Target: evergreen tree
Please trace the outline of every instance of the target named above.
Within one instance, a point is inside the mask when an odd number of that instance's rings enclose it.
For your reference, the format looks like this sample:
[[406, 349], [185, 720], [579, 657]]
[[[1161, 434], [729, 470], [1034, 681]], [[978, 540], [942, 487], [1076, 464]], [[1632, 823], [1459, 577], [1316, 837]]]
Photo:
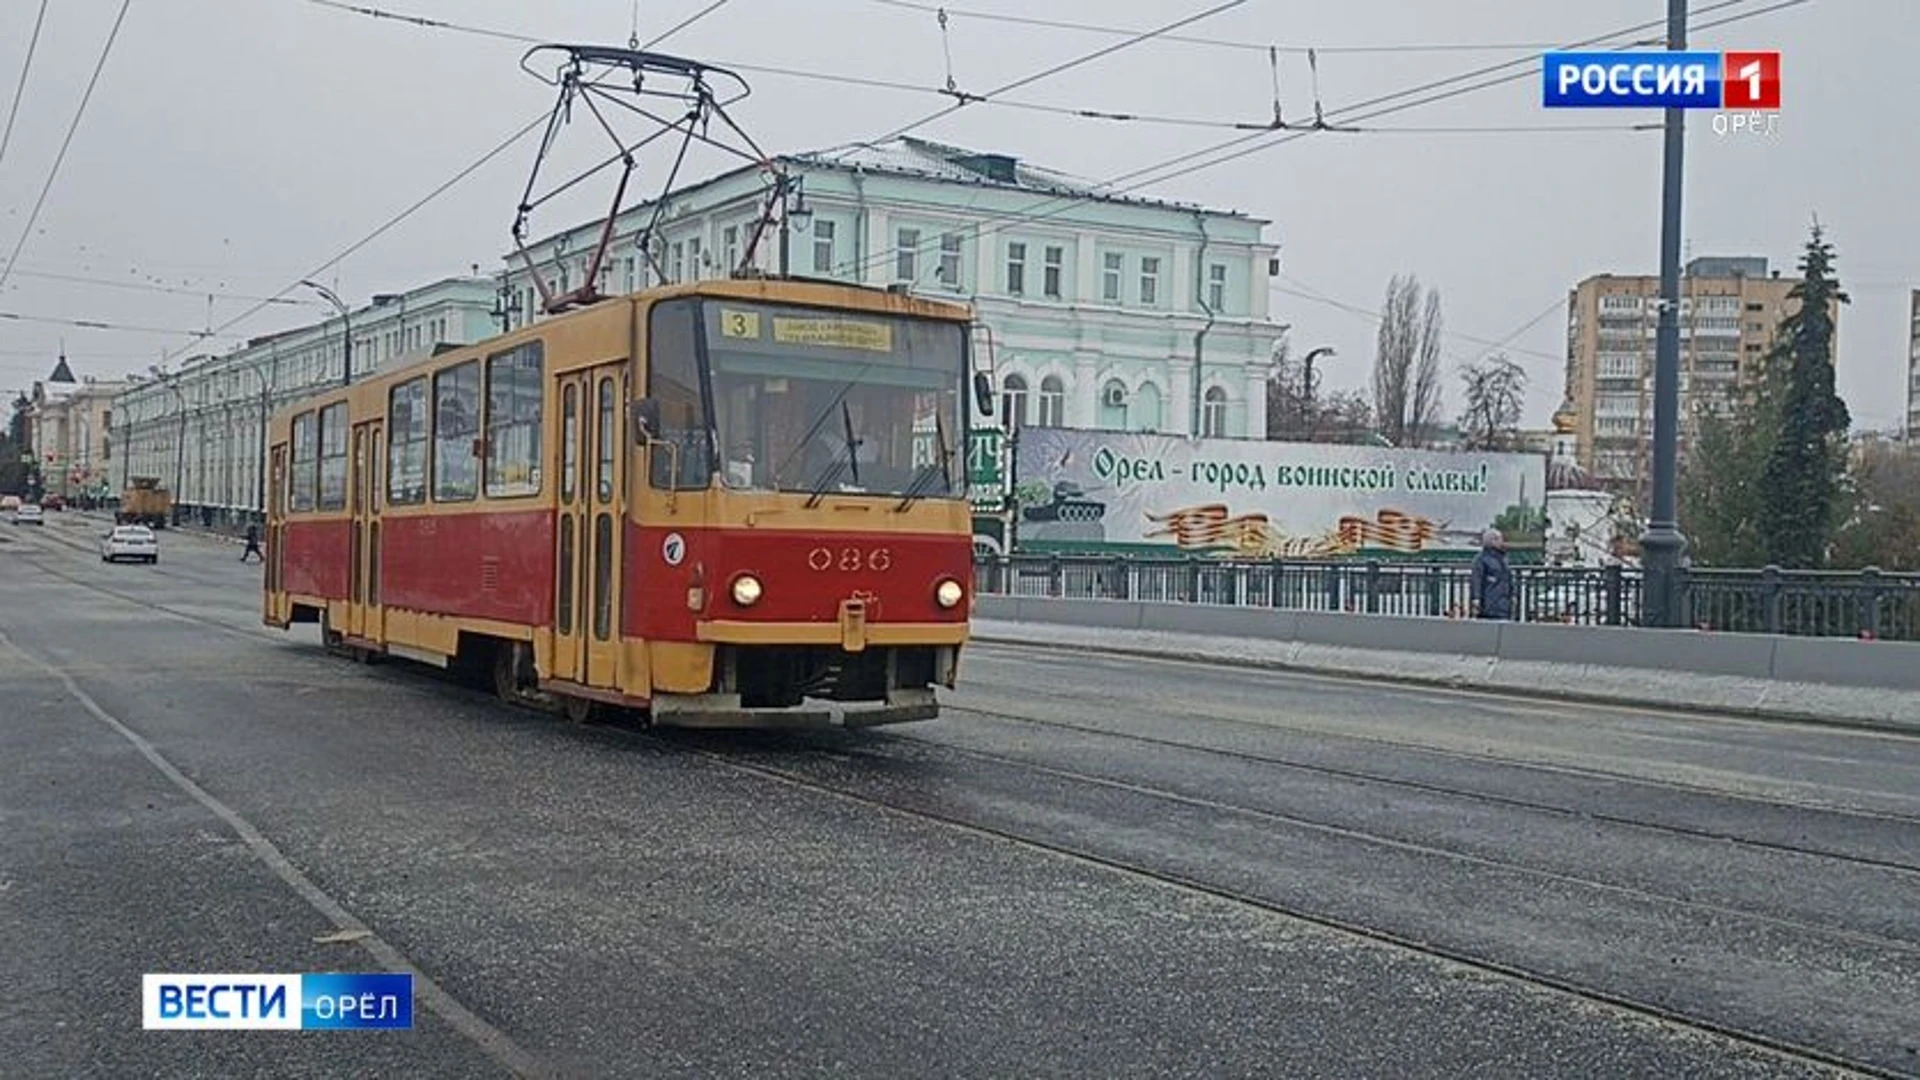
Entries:
[[1834, 252], [1816, 220], [1800, 266], [1802, 277], [1788, 295], [1800, 303], [1781, 323], [1767, 363], [1779, 381], [1779, 430], [1767, 455], [1759, 492], [1761, 540], [1767, 562], [1786, 568], [1816, 568], [1826, 563], [1846, 465], [1845, 437], [1850, 421], [1848, 410], [1835, 391], [1833, 356], [1835, 305], [1850, 302], [1833, 273]]

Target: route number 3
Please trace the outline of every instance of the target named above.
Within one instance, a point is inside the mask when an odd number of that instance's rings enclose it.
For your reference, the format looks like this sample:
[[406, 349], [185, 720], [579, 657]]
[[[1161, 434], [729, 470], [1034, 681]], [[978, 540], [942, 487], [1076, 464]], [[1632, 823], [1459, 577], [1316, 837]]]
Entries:
[[758, 338], [760, 334], [760, 317], [758, 313], [733, 310], [723, 310], [721, 314], [721, 332], [723, 337], [738, 338]]
[[809, 568], [817, 572], [836, 570], [843, 572], [857, 572], [863, 570], [875, 572], [883, 572], [891, 568], [891, 551], [886, 548], [870, 549], [864, 552], [857, 548], [844, 548], [837, 552], [824, 546], [812, 550], [808, 557]]

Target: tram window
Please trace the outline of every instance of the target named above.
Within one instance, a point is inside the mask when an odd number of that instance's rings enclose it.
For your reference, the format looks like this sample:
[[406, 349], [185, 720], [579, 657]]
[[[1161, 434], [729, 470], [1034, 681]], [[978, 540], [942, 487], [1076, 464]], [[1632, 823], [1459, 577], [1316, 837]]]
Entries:
[[563, 394], [563, 422], [561, 474], [561, 496], [564, 503], [571, 504], [578, 485], [579, 445], [579, 428], [577, 410], [577, 393], [575, 385], [566, 385]]
[[339, 402], [319, 410], [319, 427], [318, 510], [341, 510], [346, 506], [347, 482], [347, 411], [345, 402]]
[[390, 393], [387, 479], [389, 505], [419, 504], [425, 500], [428, 443], [430, 431], [426, 406], [426, 378], [420, 377], [396, 386]]
[[557, 605], [557, 631], [562, 634], [571, 634], [573, 630], [576, 588], [575, 573], [575, 515], [563, 515], [560, 519], [560, 532]]
[[541, 431], [543, 400], [543, 345], [536, 340], [487, 359], [487, 413], [485, 494], [489, 497], [511, 497], [538, 494], [541, 486]]
[[614, 492], [614, 457], [616, 450], [613, 428], [616, 408], [614, 382], [611, 377], [601, 377], [598, 387], [598, 409], [596, 439], [597, 460], [596, 475], [596, 488], [599, 501], [605, 503], [611, 500]]
[[653, 436], [665, 445], [651, 454], [650, 482], [656, 488], [700, 489], [708, 486], [712, 472], [712, 439], [706, 415], [697, 349], [698, 309], [693, 300], [674, 300], [657, 305], [650, 316], [647, 352], [648, 374], [647, 395], [659, 403], [661, 430]]
[[477, 494], [478, 468], [473, 445], [480, 432], [480, 367], [478, 361], [471, 361], [440, 372], [434, 376], [433, 476], [434, 498], [436, 502], [472, 500]]
[[611, 638], [612, 600], [612, 515], [604, 512], [598, 515], [595, 522], [593, 561], [594, 575], [594, 634], [597, 640], [605, 641]]
[[315, 414], [308, 412], [295, 417], [292, 426], [291, 508], [294, 513], [314, 510], [316, 489], [316, 470], [318, 451]]

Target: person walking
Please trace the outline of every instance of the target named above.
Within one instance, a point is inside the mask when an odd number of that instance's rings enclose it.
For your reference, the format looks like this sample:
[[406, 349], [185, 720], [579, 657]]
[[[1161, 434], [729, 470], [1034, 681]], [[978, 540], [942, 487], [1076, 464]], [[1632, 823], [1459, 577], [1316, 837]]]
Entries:
[[1507, 561], [1506, 543], [1502, 534], [1497, 529], [1488, 529], [1482, 536], [1482, 550], [1473, 563], [1471, 574], [1470, 594], [1474, 617], [1481, 619], [1510, 620], [1513, 616], [1513, 576]]
[[240, 561], [245, 562], [249, 556], [254, 556], [264, 563], [264, 555], [259, 542], [259, 530], [257, 524], [250, 523], [247, 528], [245, 539], [246, 546]]

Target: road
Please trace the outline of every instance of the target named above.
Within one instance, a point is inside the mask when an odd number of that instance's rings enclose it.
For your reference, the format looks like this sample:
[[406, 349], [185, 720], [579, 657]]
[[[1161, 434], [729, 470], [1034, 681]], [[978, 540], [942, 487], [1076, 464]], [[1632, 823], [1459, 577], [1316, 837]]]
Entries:
[[[158, 567], [99, 564], [93, 523], [67, 513], [43, 528], [0, 528], [0, 1044], [11, 1075], [1270, 1076], [1920, 1075], [1920, 740], [1881, 733], [1558, 704], [1173, 663], [977, 646], [942, 720], [858, 735], [687, 737], [565, 723], [507, 707], [409, 664], [357, 665], [321, 651], [310, 628], [284, 634], [258, 625], [259, 568], [212, 539], [167, 533]], [[411, 1032], [160, 1034], [139, 1030], [142, 972], [416, 971], [421, 1003]]]

